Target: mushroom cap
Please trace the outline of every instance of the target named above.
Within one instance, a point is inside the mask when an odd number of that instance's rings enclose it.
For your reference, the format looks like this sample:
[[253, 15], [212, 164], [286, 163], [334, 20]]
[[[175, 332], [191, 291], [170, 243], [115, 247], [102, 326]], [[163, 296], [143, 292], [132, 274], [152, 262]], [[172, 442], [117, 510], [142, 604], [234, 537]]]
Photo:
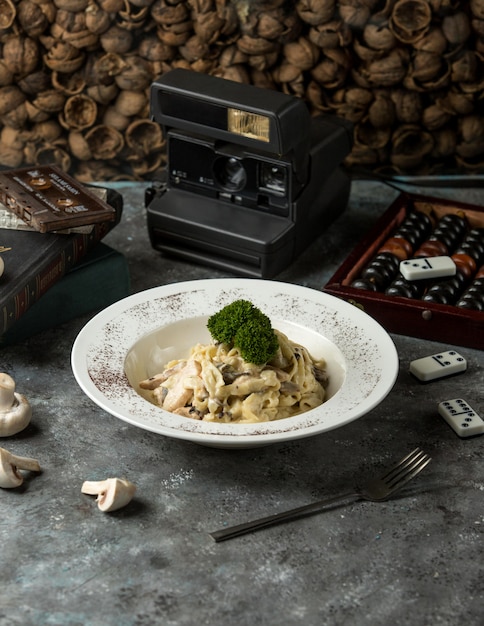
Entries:
[[32, 415], [32, 409], [30, 404], [25, 396], [18, 393], [14, 393], [14, 402], [4, 411], [0, 406], [0, 437], [6, 437], [11, 436], [20, 432], [26, 428], [30, 422]]

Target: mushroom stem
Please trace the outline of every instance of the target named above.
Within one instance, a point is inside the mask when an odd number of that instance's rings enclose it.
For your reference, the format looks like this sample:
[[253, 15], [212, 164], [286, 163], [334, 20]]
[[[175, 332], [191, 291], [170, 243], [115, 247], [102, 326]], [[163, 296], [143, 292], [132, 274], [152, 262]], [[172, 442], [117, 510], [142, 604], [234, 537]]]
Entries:
[[133, 497], [136, 490], [136, 486], [126, 479], [114, 478], [109, 478], [101, 481], [84, 481], [81, 488], [82, 493], [90, 495], [97, 495], [97, 500], [98, 508], [102, 511], [107, 512], [116, 510], [128, 504]]
[[12, 488], [20, 486], [23, 482], [23, 477], [19, 470], [24, 470], [39, 473], [41, 469], [38, 461], [32, 458], [16, 456], [3, 448], [0, 448], [0, 487], [5, 488]]

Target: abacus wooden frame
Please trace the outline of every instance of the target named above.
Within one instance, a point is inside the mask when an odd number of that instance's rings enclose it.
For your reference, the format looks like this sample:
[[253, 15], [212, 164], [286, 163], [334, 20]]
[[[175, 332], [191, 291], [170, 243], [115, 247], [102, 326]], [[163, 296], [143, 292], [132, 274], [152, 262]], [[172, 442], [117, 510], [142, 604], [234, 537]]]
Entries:
[[484, 349], [484, 312], [465, 309], [453, 306], [394, 296], [351, 287], [351, 283], [359, 276], [362, 270], [371, 260], [389, 236], [403, 221], [409, 206], [417, 202], [423, 202], [431, 204], [437, 216], [441, 217], [447, 213], [463, 212], [473, 228], [484, 228], [484, 207], [419, 194], [401, 193], [350, 254], [324, 287], [323, 291], [346, 300], [361, 308], [378, 321], [388, 332], [416, 337], [478, 349]]

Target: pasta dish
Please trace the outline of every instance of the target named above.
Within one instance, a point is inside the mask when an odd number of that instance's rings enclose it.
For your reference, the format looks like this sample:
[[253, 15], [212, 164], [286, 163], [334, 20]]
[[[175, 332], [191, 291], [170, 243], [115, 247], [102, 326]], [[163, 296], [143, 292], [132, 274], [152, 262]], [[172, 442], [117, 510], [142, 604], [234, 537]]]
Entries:
[[193, 419], [226, 423], [250, 423], [277, 420], [305, 412], [323, 403], [328, 382], [325, 360], [314, 360], [306, 348], [290, 340], [280, 331], [274, 330], [280, 346], [273, 358], [266, 364], [259, 366], [246, 362], [241, 356], [240, 351], [223, 343], [198, 344], [191, 349], [188, 358], [169, 362], [164, 371], [140, 382], [140, 388], [151, 391], [154, 402], [165, 410]]

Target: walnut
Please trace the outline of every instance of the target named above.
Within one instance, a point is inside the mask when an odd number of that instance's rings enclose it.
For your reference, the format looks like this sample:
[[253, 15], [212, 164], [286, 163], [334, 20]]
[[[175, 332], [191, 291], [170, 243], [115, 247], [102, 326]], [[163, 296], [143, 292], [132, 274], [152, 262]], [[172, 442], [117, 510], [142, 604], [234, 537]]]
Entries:
[[120, 89], [133, 90], [137, 90], [142, 91], [150, 87], [154, 77], [151, 71], [151, 67], [148, 61], [137, 55], [134, 55], [126, 57], [122, 67], [115, 77], [115, 82]]
[[419, 93], [403, 89], [399, 89], [392, 92], [391, 97], [394, 104], [397, 120], [403, 123], [407, 123], [412, 124], [420, 121], [422, 108], [422, 99]]
[[188, 9], [185, 3], [181, 2], [173, 5], [165, 0], [155, 0], [155, 1], [151, 8], [151, 16], [156, 23], [162, 25], [167, 25], [174, 24], [186, 21], [189, 17]]
[[333, 20], [319, 25], [312, 26], [309, 31], [309, 39], [320, 48], [325, 49], [349, 45], [352, 39], [352, 32], [348, 25], [341, 20]]
[[301, 37], [297, 41], [286, 44], [283, 49], [283, 52], [289, 63], [297, 67], [302, 70], [309, 70], [316, 64], [319, 58], [320, 52], [318, 47], [308, 39]]
[[455, 153], [457, 142], [457, 133], [451, 128], [441, 128], [433, 132], [434, 146], [430, 156], [437, 159], [447, 158], [453, 156]]
[[80, 131], [87, 129], [94, 125], [97, 117], [98, 108], [96, 103], [92, 98], [85, 94], [76, 94], [68, 98], [65, 102], [62, 114], [59, 115], [59, 121], [64, 128]]
[[74, 12], [72, 13], [83, 11], [85, 10], [88, 4], [89, 0], [54, 0], [54, 4], [60, 9], [65, 9], [63, 10]]
[[6, 40], [3, 47], [3, 59], [6, 67], [18, 78], [26, 76], [35, 70], [39, 61], [39, 47], [37, 43], [34, 39], [20, 35], [13, 35]]
[[65, 95], [54, 89], [49, 89], [39, 93], [33, 101], [34, 106], [43, 111], [50, 113], [55, 113], [59, 112], [63, 109], [66, 99]]
[[85, 25], [88, 30], [98, 35], [104, 33], [111, 25], [111, 17], [108, 11], [102, 8], [97, 4], [95, 2], [91, 1], [85, 11]]
[[471, 33], [470, 22], [467, 14], [461, 11], [454, 14], [445, 16], [442, 21], [442, 30], [446, 38], [451, 44], [456, 46], [464, 44], [469, 38]]
[[137, 91], [122, 90], [117, 97], [114, 105], [118, 112], [126, 116], [140, 115], [147, 106], [148, 104], [148, 98], [146, 93]]
[[175, 53], [175, 49], [171, 46], [165, 44], [157, 37], [153, 35], [145, 36], [139, 44], [138, 53], [141, 57], [149, 61], [168, 61], [174, 58]]
[[170, 24], [161, 24], [157, 30], [157, 35], [161, 41], [168, 45], [176, 47], [184, 44], [193, 33], [192, 23], [190, 19], [182, 22]]
[[[47, 30], [50, 24], [49, 18], [48, 17], [40, 5], [30, 0], [21, 0], [18, 6], [18, 14], [17, 19], [23, 31], [31, 37], [35, 38], [39, 36]], [[1, 15], [2, 8], [0, 8], [0, 13]], [[0, 3], [5, 0], [0, 0]]]
[[126, 134], [126, 142], [128, 147], [140, 157], [144, 157], [154, 151], [160, 150], [164, 144], [161, 128], [159, 124], [150, 120], [139, 119], [132, 122], [127, 129]]
[[0, 116], [4, 116], [10, 111], [21, 105], [26, 99], [26, 97], [18, 87], [13, 85], [9, 85], [0, 88]]
[[87, 161], [92, 159], [92, 154], [87, 141], [82, 133], [78, 131], [70, 131], [68, 135], [68, 144], [70, 151], [74, 157], [83, 161]]
[[482, 117], [478, 115], [468, 115], [459, 120], [458, 131], [458, 142], [456, 148], [457, 153], [461, 156], [467, 159], [476, 157], [484, 153], [484, 123]]
[[77, 94], [82, 92], [87, 84], [83, 72], [79, 71], [71, 74], [66, 74], [55, 71], [51, 75], [52, 87], [69, 96]]
[[393, 8], [389, 24], [396, 38], [405, 43], [413, 43], [423, 37], [430, 27], [432, 16], [432, 11], [428, 2], [424, 0], [398, 0]]
[[449, 122], [451, 115], [443, 109], [437, 104], [432, 104], [425, 108], [422, 113], [422, 123], [425, 128], [431, 131], [434, 131], [441, 128]]
[[38, 165], [54, 164], [59, 166], [63, 171], [69, 171], [72, 162], [71, 157], [67, 150], [67, 141], [59, 140], [51, 144], [46, 144], [41, 146], [35, 153], [34, 158], [34, 162]]
[[198, 14], [193, 21], [193, 29], [196, 36], [201, 40], [209, 44], [214, 43], [218, 41], [222, 32], [225, 22], [223, 18], [215, 11], [211, 11], [204, 13]]
[[370, 7], [362, 0], [342, 0], [338, 3], [339, 13], [344, 22], [354, 29], [362, 29], [368, 21], [370, 16]]
[[249, 35], [242, 35], [237, 41], [237, 47], [243, 52], [249, 55], [265, 54], [276, 50], [278, 47], [277, 43], [260, 37], [253, 37]]
[[297, 13], [303, 21], [314, 26], [328, 22], [332, 19], [335, 10], [336, 0], [299, 0], [296, 6]]
[[17, 10], [12, 0], [0, 0], [0, 30], [5, 29], [5, 30], [11, 27], [15, 19], [17, 14]]
[[13, 80], [13, 73], [7, 66], [4, 60], [0, 58], [0, 86], [6, 86], [12, 84]]
[[125, 115], [118, 111], [115, 106], [108, 106], [104, 111], [102, 118], [102, 123], [105, 125], [110, 126], [120, 131], [124, 131], [128, 126], [131, 120], [130, 116]]
[[471, 11], [474, 16], [480, 19], [484, 19], [484, 0], [470, 0], [469, 4], [470, 8]]
[[377, 86], [391, 86], [400, 83], [406, 74], [407, 70], [408, 57], [404, 51], [398, 48], [394, 48], [389, 54], [382, 58], [374, 60], [367, 65], [364, 74], [370, 83]]
[[44, 62], [50, 70], [58, 71], [62, 73], [71, 73], [77, 71], [84, 64], [85, 56], [83, 52], [66, 42], [56, 41], [43, 57]]
[[395, 130], [392, 136], [391, 141], [392, 150], [390, 156], [391, 163], [403, 170], [406, 171], [416, 168], [421, 165], [425, 158], [432, 152], [434, 145], [434, 141], [431, 133], [423, 130], [420, 126], [404, 125]]
[[394, 124], [396, 115], [395, 112], [395, 106], [387, 92], [383, 91], [379, 92], [377, 90], [374, 101], [370, 105], [368, 111], [368, 118], [371, 124], [375, 127], [390, 127]]
[[475, 53], [471, 50], [463, 50], [458, 55], [451, 63], [451, 79], [453, 83], [472, 83], [476, 80], [478, 71], [478, 59]]
[[109, 13], [116, 13], [122, 10], [124, 4], [124, 0], [98, 0], [99, 6], [104, 10]]
[[340, 87], [345, 83], [350, 66], [350, 61], [345, 51], [339, 48], [324, 51], [323, 59], [311, 70], [311, 76], [323, 86], [327, 88], [336, 88]]
[[103, 50], [106, 52], [110, 52], [120, 54], [127, 53], [132, 47], [134, 39], [133, 34], [128, 30], [124, 29], [114, 23], [110, 28], [99, 36], [99, 41]]
[[111, 159], [115, 157], [120, 153], [124, 146], [124, 139], [122, 134], [115, 129], [105, 125], [100, 124], [87, 131], [85, 135], [85, 139], [94, 159], [101, 160]]
[[372, 21], [365, 25], [363, 32], [363, 39], [368, 46], [376, 50], [388, 51], [395, 47], [396, 43], [396, 38], [389, 27], [387, 19], [380, 21]]
[[209, 46], [206, 42], [196, 35], [192, 35], [179, 49], [180, 53], [182, 57], [190, 62], [203, 58], [206, 58], [209, 54]]

